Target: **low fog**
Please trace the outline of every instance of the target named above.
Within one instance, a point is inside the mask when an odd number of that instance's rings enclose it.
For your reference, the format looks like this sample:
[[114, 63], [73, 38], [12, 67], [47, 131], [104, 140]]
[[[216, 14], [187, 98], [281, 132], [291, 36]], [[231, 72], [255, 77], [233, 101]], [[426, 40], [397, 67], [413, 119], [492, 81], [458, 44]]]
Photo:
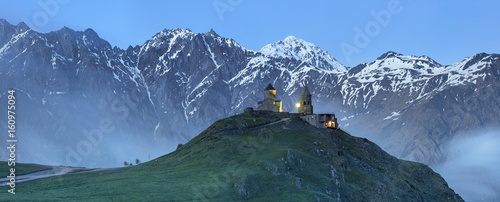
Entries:
[[456, 138], [447, 145], [448, 159], [441, 165], [435, 167], [434, 170], [441, 174], [444, 179], [448, 182], [449, 186], [457, 192], [465, 201], [500, 201], [500, 129], [488, 129], [472, 132], [463, 137]]
[[[93, 168], [122, 167], [124, 161], [135, 164], [136, 159], [145, 162], [174, 151], [178, 143], [183, 143], [174, 135], [159, 134], [154, 138], [154, 127], [158, 121], [146, 119], [133, 113], [132, 107], [125, 105], [126, 100], [119, 100], [114, 108], [111, 100], [103, 107], [82, 97], [81, 92], [69, 93], [58, 96], [53, 100], [43, 103], [36, 99], [31, 99], [24, 91], [19, 90], [16, 94], [17, 100], [16, 121], [16, 163], [32, 163], [46, 165], [58, 165]], [[0, 125], [2, 130], [7, 131], [6, 116], [0, 116]], [[9, 159], [8, 149], [1, 149], [0, 158], [5, 160]], [[125, 114], [124, 110], [113, 110], [113, 108], [128, 109]], [[5, 148], [8, 146], [5, 140], [1, 145]], [[5, 97], [0, 97], [2, 103], [6, 103]]]

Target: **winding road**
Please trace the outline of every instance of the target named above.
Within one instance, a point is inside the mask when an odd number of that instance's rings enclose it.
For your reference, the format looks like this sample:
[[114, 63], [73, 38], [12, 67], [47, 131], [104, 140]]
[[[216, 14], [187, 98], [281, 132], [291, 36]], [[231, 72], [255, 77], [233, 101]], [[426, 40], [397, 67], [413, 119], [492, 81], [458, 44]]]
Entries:
[[[50, 169], [42, 171], [32, 173], [24, 175], [20, 175], [15, 177], [16, 183], [19, 183], [38, 179], [56, 176], [75, 173], [80, 173], [93, 172], [114, 169], [118, 169], [116, 168], [90, 168], [92, 169], [82, 167], [78, 167], [58, 166], [47, 166], [51, 168]], [[0, 181], [0, 186], [8, 186], [7, 183], [9, 182], [10, 178], [1, 178]]]

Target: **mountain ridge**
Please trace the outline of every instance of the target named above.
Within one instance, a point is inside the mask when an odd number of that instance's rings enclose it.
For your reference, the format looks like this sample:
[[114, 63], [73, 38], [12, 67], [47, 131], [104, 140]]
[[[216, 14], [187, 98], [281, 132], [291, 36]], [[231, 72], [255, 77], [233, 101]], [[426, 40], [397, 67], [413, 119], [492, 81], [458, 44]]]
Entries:
[[[195, 34], [188, 30], [176, 29], [163, 30], [140, 46], [129, 46], [126, 50], [114, 47], [100, 38], [88, 37], [86, 43], [81, 34], [86, 32], [71, 31], [42, 33], [31, 31], [24, 35], [11, 24], [2, 27], [6, 32], [0, 32], [0, 64], [0, 75], [9, 75], [0, 86], [2, 90], [12, 87], [19, 88], [20, 108], [47, 120], [25, 119], [26, 128], [35, 127], [34, 135], [50, 140], [65, 134], [77, 140], [60, 144], [76, 147], [83, 132], [94, 128], [103, 117], [108, 117], [120, 128], [111, 133], [111, 137], [126, 137], [159, 150], [150, 152], [154, 155], [163, 153], [162, 149], [174, 150], [178, 142], [185, 142], [215, 120], [239, 113], [246, 107], [253, 106], [262, 98], [262, 90], [270, 81], [276, 89], [286, 111], [292, 111], [302, 88], [307, 85], [313, 95], [313, 103], [319, 112], [335, 112], [341, 121], [341, 127], [366, 136], [397, 157], [435, 165], [447, 157], [441, 153], [443, 143], [476, 127], [495, 124], [495, 112], [499, 110], [490, 104], [499, 94], [498, 90], [489, 90], [487, 81], [498, 81], [498, 54], [479, 54], [455, 64], [443, 66], [428, 57], [407, 57], [408, 61], [395, 57], [358, 65], [345, 72], [327, 71], [295, 58], [275, 57], [246, 49], [230, 39], [209, 32]], [[429, 122], [423, 118], [431, 108], [434, 114], [450, 111], [456, 122], [444, 120]], [[464, 113], [474, 120], [474, 126], [463, 126], [459, 129], [451, 129], [465, 119]], [[488, 107], [489, 114], [478, 110], [467, 110], [471, 104]], [[104, 142], [96, 147], [103, 152], [113, 143]], [[67, 106], [68, 100], [77, 100], [81, 107]], [[446, 99], [450, 106], [434, 101], [437, 97]], [[55, 151], [54, 156], [65, 156], [63, 148]], [[82, 120], [67, 117], [71, 114], [81, 114]], [[423, 117], [417, 121], [400, 122], [413, 117]], [[185, 33], [189, 40], [178, 36], [173, 32]], [[397, 139], [398, 145], [387, 143], [387, 139]], [[373, 123], [371, 130], [357, 130]], [[82, 126], [72, 126], [81, 121], [90, 122]], [[149, 151], [139, 155], [143, 159], [147, 158]], [[126, 131], [141, 131], [139, 136]], [[407, 138], [398, 138], [400, 134], [407, 134]], [[479, 92], [483, 92], [484, 97], [477, 97]], [[417, 140], [424, 145], [412, 144]], [[48, 160], [60, 163], [65, 160]], [[400, 130], [396, 125], [402, 126], [406, 130]], [[428, 107], [431, 102], [437, 107]], [[430, 128], [433, 123], [440, 123]]]

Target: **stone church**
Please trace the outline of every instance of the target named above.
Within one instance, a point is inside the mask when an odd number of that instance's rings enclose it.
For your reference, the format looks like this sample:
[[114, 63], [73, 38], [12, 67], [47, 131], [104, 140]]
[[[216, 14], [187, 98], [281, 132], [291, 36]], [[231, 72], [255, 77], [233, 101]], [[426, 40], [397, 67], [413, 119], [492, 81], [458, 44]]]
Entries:
[[276, 91], [274, 87], [273, 87], [270, 82], [269, 84], [264, 90], [264, 100], [258, 102], [258, 106], [257, 110], [262, 111], [282, 112], [282, 104], [281, 100], [276, 100]]
[[[297, 103], [298, 113], [283, 112], [282, 107], [282, 100], [276, 100], [276, 89], [269, 83], [267, 87], [264, 90], [264, 100], [258, 102], [258, 107], [255, 113], [259, 113], [263, 114], [272, 113], [279, 116], [283, 118], [290, 118], [294, 117], [299, 118], [304, 121], [316, 127], [321, 128], [330, 128], [335, 129], [339, 128], [337, 119], [334, 114], [313, 114], [312, 96], [306, 85], [304, 88], [301, 94], [300, 93], [299, 103]], [[252, 107], [250, 107], [245, 109], [245, 112], [254, 112]]]

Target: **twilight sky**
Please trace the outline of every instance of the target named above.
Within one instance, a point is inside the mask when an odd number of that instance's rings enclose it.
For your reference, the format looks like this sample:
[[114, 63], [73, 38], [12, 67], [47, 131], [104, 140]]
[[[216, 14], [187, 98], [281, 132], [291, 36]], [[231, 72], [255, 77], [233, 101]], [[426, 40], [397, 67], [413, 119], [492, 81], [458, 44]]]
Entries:
[[36, 1], [20, 0], [14, 1], [0, 0], [0, 17], [15, 25], [23, 20], [34, 30], [41, 32], [54, 31], [66, 26], [72, 29], [82, 31], [90, 27], [113, 46], [126, 48], [130, 45], [141, 45], [156, 33], [166, 28], [188, 28], [196, 33], [208, 31], [212, 28], [221, 36], [235, 39], [241, 45], [249, 49], [257, 51], [267, 44], [276, 42], [292, 35], [313, 43], [327, 51], [340, 62], [347, 66], [354, 66], [360, 63], [373, 61], [382, 54], [390, 50], [404, 54], [415, 55], [427, 55], [442, 64], [451, 64], [480, 52], [493, 53], [500, 53], [500, 11], [500, 1], [490, 0], [479, 1], [467, 0], [418, 0], [312, 1], [220, 0], [197, 1], [193, 0], [173, 1], [154, 1], [40, 0]]

